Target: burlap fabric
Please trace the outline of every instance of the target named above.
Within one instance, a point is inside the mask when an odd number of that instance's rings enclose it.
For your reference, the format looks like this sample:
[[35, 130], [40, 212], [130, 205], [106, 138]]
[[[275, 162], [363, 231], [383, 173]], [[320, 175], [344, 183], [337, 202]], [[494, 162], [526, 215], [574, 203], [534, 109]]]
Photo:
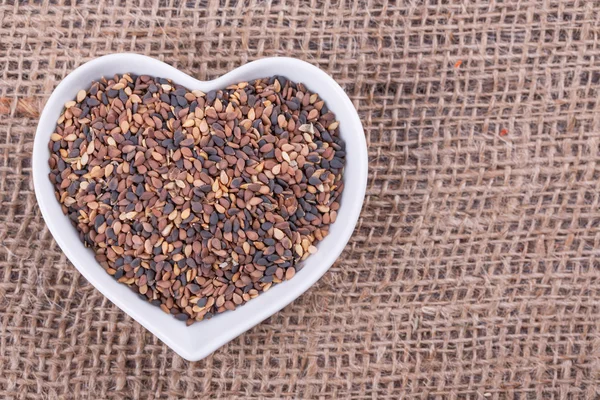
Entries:
[[[597, 248], [600, 242], [600, 95], [600, 4], [591, 1], [451, 2], [432, 1], [380, 2], [375, 1], [241, 2], [155, 0], [147, 1], [1, 1], [0, 10], [0, 399], [109, 398], [307, 398], [338, 399], [461, 398], [484, 399], [523, 398], [600, 398], [600, 274]], [[308, 292], [279, 313], [196, 364], [185, 361], [104, 298], [67, 261], [47, 230], [36, 203], [31, 180], [31, 151], [39, 111], [59, 80], [83, 62], [104, 54], [125, 51], [137, 52], [159, 58], [200, 79], [212, 79], [239, 65], [265, 56], [292, 56], [311, 62], [331, 74], [345, 89], [361, 114], [369, 147], [370, 172], [364, 209], [354, 235], [337, 264]]]

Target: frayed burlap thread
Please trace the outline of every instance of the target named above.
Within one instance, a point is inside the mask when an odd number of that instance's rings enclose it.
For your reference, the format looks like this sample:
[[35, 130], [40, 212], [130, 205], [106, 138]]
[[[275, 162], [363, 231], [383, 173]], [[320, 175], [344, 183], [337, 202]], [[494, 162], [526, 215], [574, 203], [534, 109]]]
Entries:
[[[509, 398], [596, 399], [600, 397], [600, 273], [598, 258], [600, 239], [600, 63], [600, 5], [590, 1], [373, 1], [259, 1], [93, 0], [0, 1], [0, 397], [7, 399], [237, 398], [368, 399], [502, 399]], [[38, 115], [57, 82], [77, 66], [100, 55], [125, 51], [145, 54], [164, 61], [200, 79], [212, 79], [244, 63], [267, 56], [290, 56], [306, 60], [331, 74], [346, 90], [361, 115], [369, 148], [370, 171], [365, 202], [359, 223], [341, 258], [315, 286], [288, 307], [197, 363], [184, 361], [95, 290], [66, 259], [44, 225], [32, 189], [30, 157]]]

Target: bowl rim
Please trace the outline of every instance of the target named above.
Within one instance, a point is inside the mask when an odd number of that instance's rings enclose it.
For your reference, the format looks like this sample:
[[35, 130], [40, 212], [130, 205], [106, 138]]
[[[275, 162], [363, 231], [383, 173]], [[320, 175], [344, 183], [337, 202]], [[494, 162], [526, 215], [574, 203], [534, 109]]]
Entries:
[[[39, 118], [32, 154], [32, 176], [36, 198], [46, 225], [63, 252], [80, 273], [102, 294], [123, 311], [155, 335], [182, 357], [190, 361], [197, 361], [207, 356], [223, 345], [282, 309], [310, 288], [333, 264], [346, 246], [357, 224], [365, 197], [368, 172], [368, 158], [366, 138], [358, 113], [347, 95], [337, 82], [326, 73], [314, 65], [298, 59], [286, 57], [274, 57], [264, 58], [244, 64], [215, 79], [208, 81], [200, 81], [165, 63], [150, 57], [132, 53], [115, 53], [96, 58], [78, 67], [63, 78], [49, 97]], [[286, 68], [296, 68], [307, 71], [307, 78], [311, 74], [327, 81], [329, 90], [334, 92], [329, 97], [335, 96], [341, 103], [336, 107], [344, 109], [344, 119], [340, 125], [340, 132], [343, 133], [345, 124], [350, 125], [353, 133], [352, 140], [356, 142], [356, 154], [352, 155], [353, 166], [356, 170], [351, 178], [354, 189], [351, 200], [346, 205], [342, 201], [338, 215], [338, 221], [343, 209], [346, 216], [346, 228], [336, 237], [337, 243], [326, 255], [323, 264], [316, 272], [306, 276], [302, 281], [287, 290], [280, 290], [278, 300], [273, 304], [268, 304], [268, 310], [259, 310], [256, 316], [243, 319], [234, 324], [233, 328], [196, 349], [168, 333], [148, 316], [137, 310], [137, 306], [127, 304], [124, 295], [115, 292], [98, 278], [97, 273], [82, 265], [81, 258], [62, 234], [58, 226], [58, 219], [63, 218], [70, 224], [67, 217], [62, 213], [57, 217], [50, 209], [49, 201], [58, 204], [53, 191], [49, 194], [41, 179], [49, 180], [44, 172], [50, 171], [47, 163], [49, 152], [47, 145], [50, 134], [45, 134], [49, 129], [42, 123], [49, 121], [53, 127], [58, 116], [50, 111], [50, 106], [70, 92], [73, 99], [77, 90], [72, 91], [73, 84], [83, 75], [108, 63], [133, 64], [137, 63], [146, 64], [168, 72], [168, 76], [160, 75], [176, 82], [193, 80], [200, 86], [225, 87], [224, 83], [241, 76], [247, 71], [281, 67], [281, 71], [278, 75], [286, 76]], [[344, 175], [345, 188], [342, 196], [348, 197], [346, 184], [348, 176]], [[292, 280], [272, 287], [269, 292], [286, 284]], [[184, 323], [164, 314], [179, 325]], [[255, 301], [269, 293], [261, 293]], [[201, 321], [186, 329], [202, 324]], [[108, 276], [101, 267], [100, 271]], [[78, 242], [82, 249], [84, 244]], [[60, 102], [61, 110], [64, 102]], [[120, 284], [125, 289], [129, 289], [124, 285]], [[298, 275], [307, 269], [305, 267]]]

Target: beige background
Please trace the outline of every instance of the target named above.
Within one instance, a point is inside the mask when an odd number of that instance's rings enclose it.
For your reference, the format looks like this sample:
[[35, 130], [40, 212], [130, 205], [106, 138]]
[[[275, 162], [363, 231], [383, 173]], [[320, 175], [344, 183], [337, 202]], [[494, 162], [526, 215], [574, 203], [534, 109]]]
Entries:
[[[161, 1], [26, 1], [0, 0], [0, 399], [234, 397], [394, 399], [598, 398], [600, 373], [600, 271], [598, 267], [600, 159], [600, 4], [590, 1], [420, 1], [392, 2], [336, 0], [299, 2]], [[200, 79], [211, 79], [239, 65], [266, 56], [293, 56], [307, 61], [329, 72], [345, 89], [359, 110], [369, 147], [370, 171], [366, 200], [359, 224], [340, 261], [310, 290], [287, 308], [198, 363], [184, 361], [105, 299], [67, 261], [44, 225], [32, 190], [30, 158], [38, 114], [58, 81], [81, 63], [106, 53], [130, 51], [154, 56]]]

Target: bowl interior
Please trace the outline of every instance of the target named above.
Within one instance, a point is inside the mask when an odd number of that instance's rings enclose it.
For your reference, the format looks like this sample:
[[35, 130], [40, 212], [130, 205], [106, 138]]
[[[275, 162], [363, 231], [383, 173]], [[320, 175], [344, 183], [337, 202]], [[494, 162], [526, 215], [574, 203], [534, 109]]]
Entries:
[[[116, 54], [96, 59], [76, 69], [61, 82], [50, 97], [41, 116], [35, 138], [33, 158], [33, 174], [36, 196], [45, 221], [56, 240], [69, 259], [90, 282], [114, 303], [148, 329], [183, 357], [189, 360], [197, 360], [203, 358], [222, 345], [281, 309], [301, 294], [323, 275], [341, 253], [352, 233], [359, 215], [365, 192], [367, 173], [367, 157], [366, 144], [361, 123], [351, 102], [336, 82], [325, 73], [312, 65], [295, 59], [283, 58], [264, 59], [247, 64], [213, 81], [199, 81], [168, 65], [154, 59], [134, 54]], [[222, 88], [233, 83], [274, 75], [282, 75], [294, 81], [304, 83], [310, 90], [318, 92], [340, 122], [340, 133], [347, 145], [347, 162], [344, 179], [345, 186], [336, 222], [331, 226], [329, 235], [318, 245], [319, 251], [306, 260], [304, 268], [290, 281], [277, 285], [241, 307], [195, 324], [189, 327], [139, 298], [132, 291], [109, 276], [95, 260], [91, 250], [84, 248], [74, 228], [63, 213], [54, 195], [54, 189], [48, 178], [49, 168], [47, 161], [49, 156], [47, 145], [65, 102], [72, 100], [80, 88], [87, 88], [92, 81], [101, 77], [128, 72], [168, 78], [190, 89], [199, 89], [205, 91]]]

